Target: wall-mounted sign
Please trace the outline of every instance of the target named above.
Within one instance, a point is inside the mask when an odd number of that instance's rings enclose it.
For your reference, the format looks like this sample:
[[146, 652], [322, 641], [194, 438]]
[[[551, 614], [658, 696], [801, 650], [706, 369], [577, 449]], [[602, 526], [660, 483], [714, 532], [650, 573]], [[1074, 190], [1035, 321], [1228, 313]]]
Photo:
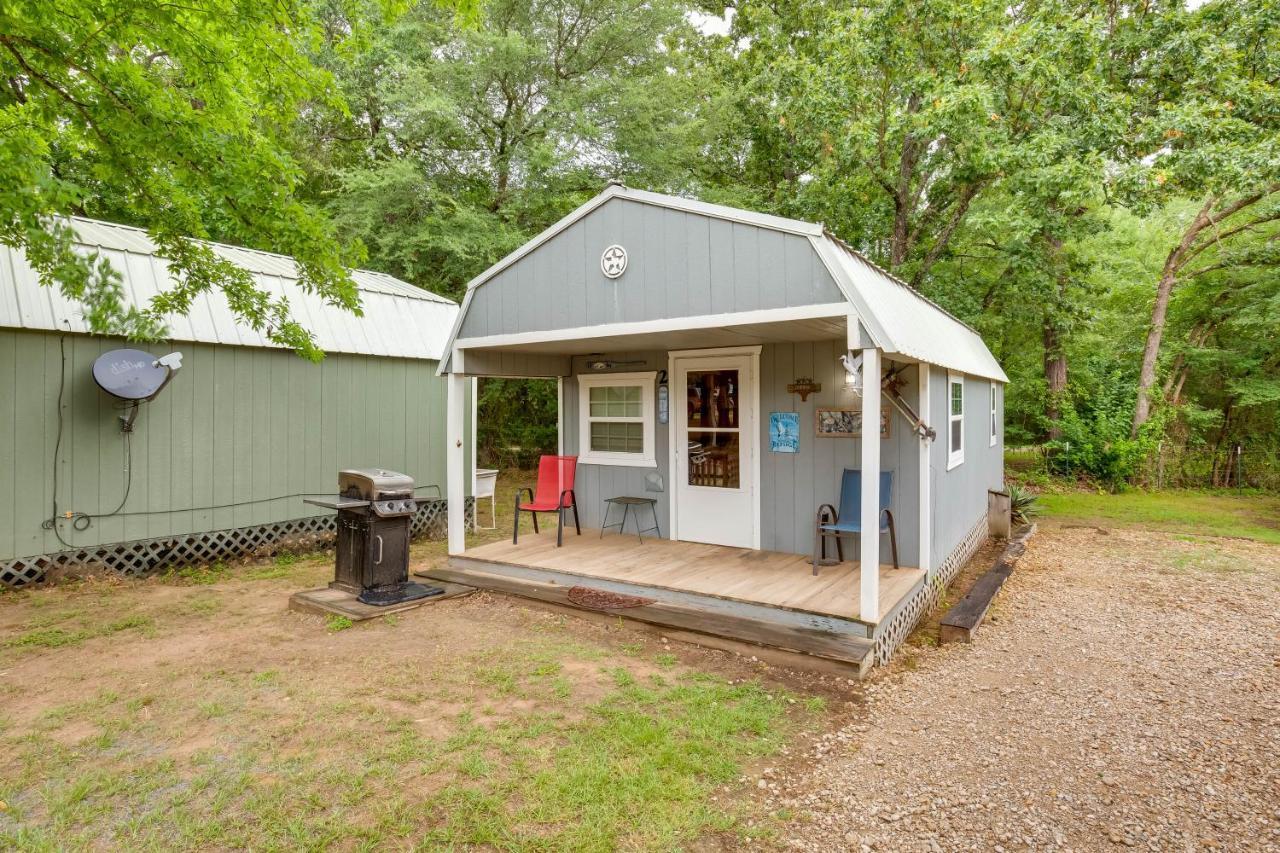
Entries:
[[[859, 437], [862, 431], [861, 426], [862, 415], [859, 409], [830, 409], [818, 408], [815, 413], [815, 432], [818, 437]], [[881, 409], [881, 422], [880, 437], [887, 440], [890, 436], [891, 409], [887, 407]]]
[[807, 401], [807, 397], [812, 393], [820, 392], [823, 389], [821, 383], [816, 383], [809, 377], [801, 377], [786, 386], [788, 394], [799, 394], [802, 401]]
[[600, 262], [601, 270], [606, 277], [612, 279], [619, 278], [626, 270], [628, 263], [628, 256], [626, 250], [621, 245], [615, 244], [606, 248], [602, 254]]
[[797, 412], [771, 412], [769, 426], [770, 448], [771, 452], [784, 453], [797, 453], [799, 449], [799, 416]]

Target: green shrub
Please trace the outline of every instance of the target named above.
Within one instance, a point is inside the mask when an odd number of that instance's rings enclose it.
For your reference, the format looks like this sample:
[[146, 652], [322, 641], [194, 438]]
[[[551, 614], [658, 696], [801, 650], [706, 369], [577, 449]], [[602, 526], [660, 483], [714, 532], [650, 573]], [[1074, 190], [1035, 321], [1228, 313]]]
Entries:
[[1063, 399], [1061, 416], [1055, 425], [1061, 430], [1061, 437], [1048, 443], [1048, 464], [1053, 473], [1097, 480], [1113, 491], [1121, 488], [1133, 478], [1143, 461], [1155, 450], [1157, 437], [1164, 428], [1161, 419], [1154, 419], [1144, 426], [1137, 438], [1130, 438], [1130, 427], [1133, 409], [1133, 392], [1116, 376], [1115, 381], [1100, 384], [1092, 397], [1079, 403]]

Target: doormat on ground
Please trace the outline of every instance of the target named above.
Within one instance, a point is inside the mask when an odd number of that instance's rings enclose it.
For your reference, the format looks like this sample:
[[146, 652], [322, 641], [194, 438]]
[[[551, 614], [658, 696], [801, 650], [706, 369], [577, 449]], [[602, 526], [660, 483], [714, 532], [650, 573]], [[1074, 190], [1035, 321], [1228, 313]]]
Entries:
[[652, 604], [655, 600], [640, 597], [618, 594], [582, 586], [574, 586], [568, 590], [567, 596], [569, 601], [579, 607], [596, 610], [612, 610], [638, 607]]

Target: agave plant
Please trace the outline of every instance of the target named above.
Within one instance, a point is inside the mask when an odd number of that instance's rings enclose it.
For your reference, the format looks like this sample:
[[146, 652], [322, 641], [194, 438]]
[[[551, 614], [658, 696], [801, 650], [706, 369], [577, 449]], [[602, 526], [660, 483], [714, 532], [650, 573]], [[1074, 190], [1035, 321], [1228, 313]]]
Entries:
[[1026, 524], [1041, 513], [1041, 506], [1036, 495], [1026, 488], [1016, 483], [1010, 483], [1005, 486], [1010, 499], [1011, 519], [1015, 525]]

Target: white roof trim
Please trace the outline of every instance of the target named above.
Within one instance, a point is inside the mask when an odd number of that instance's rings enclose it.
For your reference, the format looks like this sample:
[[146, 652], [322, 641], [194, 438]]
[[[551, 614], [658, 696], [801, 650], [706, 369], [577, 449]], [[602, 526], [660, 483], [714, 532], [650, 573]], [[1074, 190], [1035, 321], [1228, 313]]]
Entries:
[[848, 313], [848, 306], [842, 302], [709, 315], [697, 315], [570, 328], [502, 334], [457, 339], [452, 343], [455, 350], [518, 346], [539, 343], [591, 339], [726, 327], [845, 317]]
[[[287, 296], [294, 318], [311, 332], [323, 351], [439, 361], [459, 310], [455, 302], [380, 272], [354, 269], [351, 274], [359, 292], [363, 317], [326, 303], [318, 295], [305, 292], [298, 282], [297, 263], [287, 256], [223, 244], [205, 242], [218, 256], [252, 273], [258, 286], [274, 296]], [[121, 277], [126, 304], [146, 306], [155, 295], [174, 285], [166, 262], [143, 229], [73, 216], [66, 220], [76, 232], [75, 249], [86, 254], [95, 252], [113, 265]], [[90, 333], [81, 304], [64, 299], [57, 288], [43, 286], [21, 251], [0, 245], [0, 327], [86, 334]], [[241, 346], [280, 347], [261, 334], [238, 322], [220, 291], [197, 295], [187, 315], [166, 317], [168, 340]]]

